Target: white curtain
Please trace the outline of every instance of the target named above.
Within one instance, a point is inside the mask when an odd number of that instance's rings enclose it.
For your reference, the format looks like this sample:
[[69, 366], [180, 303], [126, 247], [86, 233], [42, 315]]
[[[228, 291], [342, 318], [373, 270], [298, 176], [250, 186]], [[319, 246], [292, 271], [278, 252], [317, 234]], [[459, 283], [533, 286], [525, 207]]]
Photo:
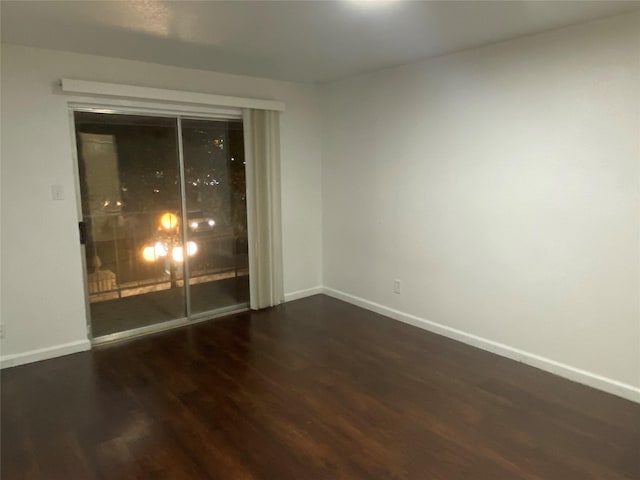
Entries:
[[244, 109], [245, 154], [247, 175], [247, 196], [249, 235], [250, 289], [251, 309], [259, 309], [275, 305], [284, 302], [281, 219], [280, 162], [279, 129], [279, 112], [266, 110]]

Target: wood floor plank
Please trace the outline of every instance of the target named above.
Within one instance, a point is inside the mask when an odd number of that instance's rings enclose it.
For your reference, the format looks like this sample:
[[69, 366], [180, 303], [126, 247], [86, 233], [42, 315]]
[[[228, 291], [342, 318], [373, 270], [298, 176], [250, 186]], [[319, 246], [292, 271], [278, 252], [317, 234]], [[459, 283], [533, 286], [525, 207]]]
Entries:
[[48, 361], [2, 370], [1, 479], [247, 479], [351, 479], [640, 480], [640, 405], [580, 385], [535, 369], [384, 317], [325, 296], [319, 295], [260, 312], [249, 312]]

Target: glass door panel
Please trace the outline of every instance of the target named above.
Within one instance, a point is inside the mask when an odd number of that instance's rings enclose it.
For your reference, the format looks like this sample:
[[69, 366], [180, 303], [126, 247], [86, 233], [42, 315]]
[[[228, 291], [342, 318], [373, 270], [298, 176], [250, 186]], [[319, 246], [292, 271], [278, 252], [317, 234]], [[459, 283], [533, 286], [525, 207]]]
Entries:
[[85, 233], [85, 250], [92, 336], [99, 337], [186, 317], [186, 308], [182, 255], [181, 200], [177, 119], [173, 118], [84, 112], [74, 112], [83, 218]]
[[242, 121], [181, 119], [187, 219], [187, 255], [190, 291], [191, 313], [195, 315], [249, 302], [249, 281], [246, 192], [243, 129]]

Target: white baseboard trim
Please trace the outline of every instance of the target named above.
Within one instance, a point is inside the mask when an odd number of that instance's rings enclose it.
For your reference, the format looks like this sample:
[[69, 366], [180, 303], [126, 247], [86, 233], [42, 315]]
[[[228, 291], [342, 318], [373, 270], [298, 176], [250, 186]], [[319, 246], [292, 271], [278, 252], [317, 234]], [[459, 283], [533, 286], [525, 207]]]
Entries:
[[44, 360], [65, 355], [86, 351], [91, 349], [91, 342], [87, 339], [40, 349], [33, 350], [17, 354], [7, 355], [0, 357], [0, 368], [6, 368]]
[[469, 333], [390, 308], [380, 304], [327, 287], [323, 287], [323, 293], [332, 297], [391, 318], [467, 344], [540, 369], [574, 381], [635, 402], [640, 403], [640, 388], [571, 366], [494, 341], [489, 340]]
[[307, 289], [300, 290], [285, 294], [285, 302], [296, 300], [318, 294], [324, 293], [323, 287], [319, 286]]

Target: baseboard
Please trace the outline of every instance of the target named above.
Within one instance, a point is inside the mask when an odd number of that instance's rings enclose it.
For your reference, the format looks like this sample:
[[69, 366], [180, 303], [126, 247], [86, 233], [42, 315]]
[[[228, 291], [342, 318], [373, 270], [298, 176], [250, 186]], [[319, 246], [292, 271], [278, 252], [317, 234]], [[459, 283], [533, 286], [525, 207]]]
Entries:
[[344, 292], [323, 286], [323, 293], [332, 297], [391, 318], [467, 344], [526, 364], [571, 380], [606, 392], [635, 402], [640, 403], [640, 388], [627, 384], [590, 372], [506, 345], [412, 315], [382, 305]]
[[300, 290], [285, 294], [285, 302], [296, 300], [314, 295], [323, 293], [323, 287], [319, 286], [307, 289]]
[[81, 341], [72, 342], [41, 349], [33, 350], [17, 354], [8, 355], [0, 357], [0, 368], [6, 368], [44, 360], [65, 355], [86, 351], [91, 349], [91, 344], [89, 340], [79, 340]]

